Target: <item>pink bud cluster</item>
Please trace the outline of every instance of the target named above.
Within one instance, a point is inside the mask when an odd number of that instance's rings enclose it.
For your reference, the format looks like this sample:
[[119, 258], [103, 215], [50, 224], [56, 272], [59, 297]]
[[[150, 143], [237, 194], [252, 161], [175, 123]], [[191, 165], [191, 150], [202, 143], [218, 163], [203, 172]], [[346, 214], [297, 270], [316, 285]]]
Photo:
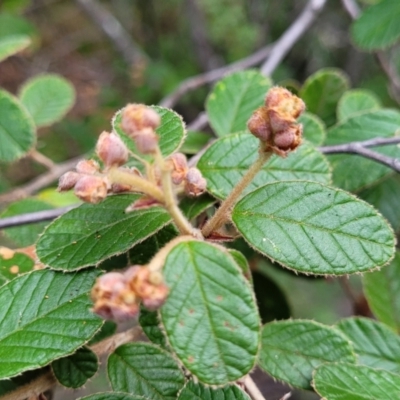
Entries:
[[248, 128], [252, 134], [261, 140], [264, 144], [264, 150], [272, 152], [282, 157], [286, 157], [289, 152], [295, 150], [301, 143], [303, 126], [297, 122], [297, 119], [305, 109], [305, 105], [303, 101], [286, 89], [281, 87], [273, 87], [268, 92], [265, 101], [265, 105], [257, 109], [248, 121]]
[[94, 304], [93, 311], [105, 319], [111, 319], [121, 321], [129, 319], [138, 315], [141, 302], [148, 310], [155, 310], [161, 307], [168, 295], [168, 289], [164, 282], [161, 272], [155, 271], [151, 271], [145, 266], [132, 266], [122, 273], [118, 272], [110, 272], [98, 278], [92, 290], [91, 295]]

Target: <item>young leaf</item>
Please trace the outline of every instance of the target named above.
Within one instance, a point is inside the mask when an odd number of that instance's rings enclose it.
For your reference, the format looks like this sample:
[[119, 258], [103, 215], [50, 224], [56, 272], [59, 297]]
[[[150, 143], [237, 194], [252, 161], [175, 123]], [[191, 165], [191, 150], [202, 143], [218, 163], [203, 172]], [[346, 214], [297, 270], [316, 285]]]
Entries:
[[99, 393], [80, 398], [77, 400], [150, 400], [142, 396], [140, 396], [132, 395], [127, 393], [111, 392], [102, 392], [104, 393]]
[[20, 100], [28, 110], [34, 121], [37, 127], [49, 126], [63, 118], [71, 108], [75, 101], [75, 90], [71, 83], [59, 75], [53, 74], [48, 74], [36, 77], [25, 82], [19, 94]]
[[[395, 110], [383, 109], [360, 114], [341, 122], [330, 129], [328, 133], [326, 145], [334, 145], [370, 139], [377, 137], [390, 137], [394, 136], [400, 125], [400, 112]], [[335, 185], [349, 191], [356, 191], [374, 183], [392, 172], [390, 168], [361, 156], [345, 154], [329, 155], [329, 160], [333, 167], [333, 181]], [[400, 148], [394, 145], [392, 146], [386, 146], [374, 147], [374, 150], [391, 157], [400, 157]]]
[[[17, 245], [21, 247], [25, 247], [33, 244], [37, 241], [39, 234], [43, 232], [44, 228], [48, 225], [48, 222], [43, 222], [34, 224], [24, 225], [4, 229], [4, 233]], [[0, 215], [1, 218], [15, 216], [21, 214], [52, 209], [54, 207], [43, 201], [32, 198], [27, 198], [14, 202], [7, 207]]]
[[113, 390], [123, 392], [132, 393], [146, 397], [155, 400], [175, 400], [178, 393], [184, 385], [184, 377], [177, 363], [170, 354], [158, 347], [147, 343], [130, 343], [118, 347], [110, 356], [108, 362], [108, 374]]
[[[155, 130], [159, 136], [159, 146], [164, 158], [179, 150], [185, 139], [186, 135], [185, 125], [180, 115], [169, 109], [158, 106], [150, 106], [161, 116], [161, 125]], [[117, 133], [132, 152], [138, 154], [136, 147], [132, 139], [131, 140], [121, 128], [121, 111], [118, 111], [113, 118], [112, 123], [113, 130]], [[139, 153], [142, 158], [144, 156]]]
[[381, 271], [365, 274], [363, 277], [363, 281], [364, 291], [369, 305], [377, 318], [398, 332], [400, 332], [400, 282], [399, 278], [400, 274], [400, 252], [397, 251], [394, 259], [390, 265], [384, 267]]
[[355, 89], [353, 90], [349, 90], [345, 92], [339, 101], [337, 108], [337, 118], [339, 122], [341, 122], [356, 115], [364, 112], [377, 110], [381, 108], [381, 104], [379, 99], [371, 92], [367, 90], [361, 89]]
[[352, 343], [359, 362], [360, 364], [379, 369], [383, 369], [397, 373], [400, 373], [400, 338], [392, 331], [384, 325], [378, 322], [365, 318], [348, 318], [342, 320], [337, 324], [337, 328], [345, 335], [349, 338]]
[[159, 316], [157, 311], [151, 311], [147, 310], [143, 305], [140, 311], [139, 322], [144, 332], [150, 341], [162, 347], [162, 348], [166, 348], [167, 345], [165, 336], [160, 327], [160, 321]]
[[182, 152], [186, 154], [196, 154], [213, 138], [210, 134], [202, 132], [194, 131], [188, 131], [187, 136], [180, 150]]
[[87, 294], [99, 272], [90, 269], [79, 273], [67, 274], [46, 270], [40, 270], [20, 276], [0, 288], [0, 302], [2, 306], [0, 312], [0, 379], [12, 377], [24, 371], [41, 367], [56, 359], [72, 353], [87, 342], [101, 326], [103, 322], [90, 311], [92, 304]]
[[185, 367], [201, 381], [208, 384], [223, 385], [236, 380], [248, 373], [253, 367], [257, 357], [259, 338], [259, 318], [253, 295], [249, 284], [226, 250], [205, 242], [190, 241], [180, 243], [173, 248], [166, 259], [164, 267], [164, 276], [170, 290], [167, 300], [161, 309], [161, 318], [169, 343]]
[[171, 220], [166, 210], [157, 207], [125, 213], [124, 209], [141, 196], [139, 195], [119, 195], [107, 198], [104, 202], [95, 205], [85, 204], [66, 213], [49, 225], [37, 243], [37, 254], [41, 262], [57, 270], [74, 270], [93, 265], [112, 256], [126, 251], [159, 230]]
[[313, 386], [317, 393], [328, 400], [392, 400], [400, 398], [400, 376], [387, 371], [374, 369], [369, 367], [344, 363], [338, 363], [336, 364], [329, 364], [323, 365], [317, 368], [313, 376]]
[[400, 37], [400, 27], [398, 21], [398, 17], [400, 14], [400, 3], [396, 0], [382, 0], [377, 4], [372, 6], [365, 10], [357, 20], [353, 24], [351, 30], [352, 37], [356, 45], [358, 45], [361, 49], [369, 51], [383, 49], [395, 43]]
[[217, 201], [212, 197], [207, 194], [202, 194], [204, 195], [194, 198], [185, 197], [180, 201], [179, 206], [186, 217], [190, 220], [196, 217], [209, 208]]
[[29, 46], [31, 42], [30, 38], [26, 35], [10, 35], [0, 39], [0, 62], [13, 55], [19, 52]]
[[342, 95], [349, 87], [349, 78], [340, 70], [332, 68], [326, 68], [320, 70], [309, 77], [305, 82], [299, 94], [301, 98], [305, 101], [308, 111], [319, 116], [326, 124], [328, 126], [335, 124], [336, 111], [336, 107], [339, 100]]
[[4, 90], [0, 90], [0, 140], [1, 144], [0, 149], [0, 161], [5, 162], [11, 162], [23, 156], [34, 146], [36, 139], [36, 134], [33, 121], [27, 111], [19, 102], [16, 98]]
[[217, 136], [223, 136], [232, 133], [238, 132], [246, 129], [247, 122], [254, 110], [263, 105], [265, 96], [272, 84], [271, 80], [262, 75], [259, 71], [253, 70], [248, 70], [234, 73], [225, 77], [217, 83], [208, 97], [206, 103], [206, 108], [210, 123]]
[[358, 197], [366, 201], [371, 204], [380, 211], [385, 218], [387, 218], [393, 228], [397, 233], [400, 229], [400, 208], [398, 205], [398, 200], [400, 197], [400, 177], [398, 173], [395, 173], [390, 175], [385, 179], [377, 183], [377, 184], [358, 193]]
[[228, 249], [229, 254], [231, 255], [236, 263], [240, 268], [242, 272], [246, 279], [253, 283], [252, 276], [251, 272], [250, 267], [245, 256], [239, 251], [235, 249]]
[[[214, 196], [221, 199], [226, 198], [257, 158], [258, 154], [259, 140], [246, 132], [242, 132], [219, 139], [208, 149], [198, 162], [197, 166], [207, 181], [207, 190]], [[248, 187], [244, 191], [244, 195], [269, 182], [293, 180], [308, 180], [329, 183], [331, 178], [329, 164], [324, 156], [309, 144], [303, 143], [297, 150], [286, 158], [282, 158], [275, 155], [267, 162]]]
[[88, 347], [82, 347], [72, 354], [66, 357], [54, 361], [51, 365], [53, 373], [61, 385], [70, 388], [78, 388], [84, 385], [98, 370], [98, 359], [95, 353], [93, 353]]
[[344, 336], [334, 329], [312, 321], [302, 320], [290, 320], [286, 321], [272, 322], [264, 326], [262, 333], [262, 346], [259, 361], [260, 367], [273, 377], [288, 383], [292, 386], [310, 390], [313, 370], [318, 366], [326, 362], [342, 361], [355, 362], [355, 357], [350, 343]]
[[320, 118], [313, 114], [305, 112], [297, 119], [303, 126], [303, 134], [304, 138], [314, 145], [319, 147], [325, 141], [326, 135], [326, 128], [324, 122]]
[[190, 380], [184, 387], [178, 396], [178, 400], [251, 400], [246, 393], [245, 393], [235, 385], [229, 386], [224, 387], [219, 389], [214, 389], [210, 387], [205, 386], [200, 383], [196, 383]]
[[292, 181], [294, 182], [278, 182], [266, 185], [250, 193], [237, 203], [233, 210], [232, 219], [238, 230], [250, 245], [268, 257], [291, 269], [308, 274], [321, 275], [340, 275], [367, 271], [387, 264], [393, 256], [395, 240], [391, 229], [385, 220], [369, 205], [346, 192], [313, 182]]
[[1, 252], [1, 247], [0, 249], [0, 285], [8, 281], [13, 279], [24, 272], [28, 272], [32, 270], [34, 265], [34, 261], [26, 255], [22, 253], [15, 252], [12, 257], [4, 257]]

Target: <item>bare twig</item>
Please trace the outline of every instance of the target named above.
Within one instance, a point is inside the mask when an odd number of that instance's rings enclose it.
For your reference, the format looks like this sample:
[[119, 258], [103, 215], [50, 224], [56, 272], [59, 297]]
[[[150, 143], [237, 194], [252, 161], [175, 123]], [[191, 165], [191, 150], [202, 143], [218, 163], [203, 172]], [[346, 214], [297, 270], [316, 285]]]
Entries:
[[100, 3], [95, 0], [75, 0], [78, 5], [85, 11], [88, 16], [96, 25], [110, 40], [116, 49], [122, 56], [127, 64], [132, 65], [141, 65], [147, 63], [148, 57], [138, 45], [132, 39], [127, 31], [123, 27], [119, 21], [104, 7]]
[[190, 123], [187, 127], [188, 130], [200, 130], [204, 128], [207, 125], [208, 121], [208, 117], [206, 113], [204, 112], [203, 112], [199, 114], [195, 120]]
[[360, 9], [357, 3], [353, 0], [342, 0], [342, 2], [343, 6], [352, 19], [356, 19], [359, 15], [360, 13]]
[[327, 0], [310, 0], [309, 2], [300, 15], [278, 40], [275, 44], [270, 55], [261, 68], [261, 72], [268, 77], [273, 72], [293, 46], [312, 24], [317, 16], [323, 8]]
[[282, 396], [280, 400], [288, 400], [291, 396], [291, 392], [286, 393], [284, 396]]
[[46, 167], [46, 168], [50, 170], [54, 168], [55, 167], [55, 163], [50, 159], [35, 149], [34, 149], [29, 152], [29, 156], [35, 161], [40, 164]]
[[254, 400], [265, 400], [264, 396], [262, 394], [253, 380], [250, 376], [251, 375], [248, 375], [244, 378], [243, 383], [244, 385], [251, 398]]
[[[1, 397], [1, 400], [23, 400], [33, 396], [35, 397], [57, 385], [57, 381], [50, 370], [48, 372], [40, 376], [36, 379]], [[93, 352], [98, 356], [110, 353], [117, 347], [123, 344], [137, 340], [141, 333], [141, 329], [139, 327], [135, 327], [124, 332], [116, 334], [90, 347]]]

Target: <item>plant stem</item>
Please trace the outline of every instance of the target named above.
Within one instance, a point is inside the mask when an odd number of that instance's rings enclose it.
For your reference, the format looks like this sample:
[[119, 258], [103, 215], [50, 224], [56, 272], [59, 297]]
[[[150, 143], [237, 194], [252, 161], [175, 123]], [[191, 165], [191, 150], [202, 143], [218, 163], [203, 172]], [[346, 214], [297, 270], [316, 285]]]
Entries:
[[262, 394], [253, 380], [250, 376], [251, 375], [248, 375], [244, 378], [243, 383], [247, 391], [250, 395], [253, 400], [265, 400], [264, 396]]
[[40, 164], [44, 166], [49, 170], [53, 170], [55, 168], [56, 164], [49, 158], [35, 149], [33, 149], [29, 152], [29, 156], [35, 161]]
[[171, 172], [169, 168], [166, 164], [164, 159], [159, 149], [156, 150], [155, 157], [155, 161], [160, 169], [161, 173], [161, 179], [164, 197], [163, 203], [165, 207], [170, 214], [178, 229], [182, 235], [190, 235], [197, 238], [202, 238], [201, 232], [193, 227], [183, 214], [177, 204], [176, 196], [173, 190], [171, 176]]
[[211, 233], [217, 229], [226, 221], [228, 217], [228, 213], [234, 205], [239, 197], [243, 191], [250, 183], [268, 159], [271, 157], [272, 153], [267, 153], [261, 150], [260, 149], [258, 158], [256, 161], [250, 168], [235, 187], [230, 194], [221, 205], [211, 219], [205, 225], [202, 230], [204, 237], [208, 237]]
[[131, 186], [133, 191], [138, 191], [150, 196], [159, 202], [165, 204], [163, 192], [154, 184], [145, 179], [130, 173], [122, 171], [116, 168], [111, 168], [107, 176], [111, 183], [116, 183]]

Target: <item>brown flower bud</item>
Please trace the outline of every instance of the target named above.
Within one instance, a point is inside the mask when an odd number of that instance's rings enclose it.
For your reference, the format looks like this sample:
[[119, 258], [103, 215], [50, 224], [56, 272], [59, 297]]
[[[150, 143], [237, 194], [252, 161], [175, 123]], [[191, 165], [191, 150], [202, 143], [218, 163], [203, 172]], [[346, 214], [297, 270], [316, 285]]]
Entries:
[[295, 123], [296, 125], [296, 120], [293, 118], [280, 113], [274, 109], [266, 110], [269, 117], [270, 125], [271, 128], [274, 133], [277, 133], [285, 130], [291, 128]]
[[154, 130], [160, 125], [161, 119], [157, 112], [151, 108], [142, 104], [129, 104], [123, 109], [122, 113], [121, 128], [130, 136], [135, 136], [139, 132], [146, 128], [150, 128]]
[[270, 89], [267, 94], [265, 101], [265, 106], [269, 109], [274, 109], [281, 114], [285, 115], [288, 118], [298, 118], [305, 109], [305, 105], [303, 101], [298, 97], [294, 95], [288, 90], [282, 87], [277, 86]]
[[94, 160], [80, 160], [76, 166], [76, 171], [81, 174], [93, 175], [98, 172], [99, 172], [100, 168], [99, 164]]
[[147, 128], [140, 131], [134, 136], [134, 140], [137, 148], [140, 153], [145, 154], [151, 154], [155, 152], [158, 146], [159, 138], [152, 128]]
[[274, 137], [274, 146], [281, 150], [286, 151], [294, 150], [301, 143], [302, 129], [302, 124], [298, 124], [291, 127], [284, 131], [277, 133]]
[[126, 163], [128, 159], [128, 150], [118, 135], [104, 131], [101, 134], [97, 142], [96, 148], [96, 152], [98, 156], [103, 162], [107, 167], [116, 166], [120, 166]]
[[94, 204], [98, 203], [106, 198], [107, 194], [107, 184], [105, 180], [101, 177], [90, 175], [83, 175], [78, 181], [75, 186], [74, 192], [77, 197], [86, 202]]
[[76, 184], [81, 176], [80, 174], [72, 171], [69, 171], [64, 174], [59, 178], [58, 191], [67, 191], [73, 188]]
[[185, 191], [188, 195], [193, 196], [198, 196], [202, 194], [206, 189], [207, 182], [206, 181], [199, 170], [193, 167], [188, 170], [185, 181]]
[[260, 107], [253, 113], [249, 120], [247, 124], [249, 131], [256, 137], [263, 141], [268, 141], [272, 134], [268, 113], [268, 109], [265, 107]]

